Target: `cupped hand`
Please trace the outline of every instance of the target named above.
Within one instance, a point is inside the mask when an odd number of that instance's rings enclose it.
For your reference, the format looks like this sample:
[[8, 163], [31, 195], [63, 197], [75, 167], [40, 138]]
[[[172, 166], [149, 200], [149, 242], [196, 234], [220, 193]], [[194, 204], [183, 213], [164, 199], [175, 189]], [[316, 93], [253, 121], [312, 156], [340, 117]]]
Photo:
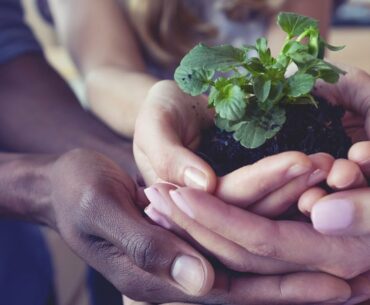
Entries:
[[214, 268], [193, 248], [170, 232], [149, 223], [138, 210], [136, 202], [140, 197], [132, 181], [120, 169], [117, 165], [102, 155], [84, 150], [75, 150], [65, 154], [52, 163], [48, 169], [51, 194], [51, 209], [47, 211], [49, 225], [59, 232], [68, 245], [81, 257], [100, 272], [124, 294], [133, 299], [145, 302], [163, 303], [170, 302], [179, 302], [203, 304], [245, 304], [246, 300], [251, 304], [321, 304], [336, 303], [346, 300], [350, 294], [350, 287], [343, 281], [331, 276], [319, 273], [298, 273], [290, 275], [264, 276], [234, 274], [221, 267]]
[[136, 122], [134, 138], [134, 152], [136, 161], [142, 174], [148, 185], [161, 181], [168, 181], [172, 183], [194, 187], [211, 192], [216, 188], [216, 175], [209, 165], [193, 152], [200, 142], [202, 130], [212, 124], [212, 113], [207, 107], [207, 100], [206, 96], [191, 97], [181, 91], [174, 81], [160, 81], [151, 88]]
[[84, 150], [75, 150], [61, 156], [50, 167], [51, 205], [49, 223], [62, 237], [71, 248], [88, 263], [100, 272], [124, 294], [134, 298], [159, 302], [164, 302], [176, 300], [186, 300], [191, 296], [199, 296], [208, 293], [213, 285], [214, 277], [213, 269], [206, 259], [190, 246], [171, 233], [151, 224], [145, 219], [137, 208], [139, 197], [135, 186], [131, 179], [113, 162], [102, 155]]
[[263, 272], [274, 270], [271, 261], [283, 262], [291, 264], [293, 270], [300, 270], [322, 271], [346, 279], [351, 279], [369, 270], [370, 266], [369, 254], [370, 250], [370, 239], [354, 236], [343, 237], [325, 236], [315, 230], [311, 224], [297, 221], [276, 221], [265, 218], [226, 203], [208, 193], [188, 188], [169, 189], [160, 185], [156, 185], [162, 199], [160, 205], [151, 199], [153, 206], [186, 232], [199, 243], [205, 247], [227, 266], [236, 270], [258, 272], [256, 266], [262, 271], [261, 267], [253, 262], [261, 263], [256, 259], [251, 261], [251, 255], [271, 264]]

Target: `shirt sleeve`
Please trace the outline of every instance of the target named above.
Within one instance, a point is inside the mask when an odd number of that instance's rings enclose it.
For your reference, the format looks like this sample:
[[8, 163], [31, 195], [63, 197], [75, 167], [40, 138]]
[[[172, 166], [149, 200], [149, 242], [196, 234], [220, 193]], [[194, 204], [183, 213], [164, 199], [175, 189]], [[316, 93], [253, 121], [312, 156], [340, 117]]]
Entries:
[[24, 21], [23, 10], [19, 1], [17, 0], [0, 0], [0, 65], [23, 54], [31, 52], [42, 52], [41, 47], [34, 36], [31, 30]]

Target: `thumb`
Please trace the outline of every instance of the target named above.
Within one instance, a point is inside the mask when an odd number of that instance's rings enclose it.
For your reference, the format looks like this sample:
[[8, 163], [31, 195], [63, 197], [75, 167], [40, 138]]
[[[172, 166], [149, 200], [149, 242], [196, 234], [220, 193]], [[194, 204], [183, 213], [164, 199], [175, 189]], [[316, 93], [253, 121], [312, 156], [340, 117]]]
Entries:
[[349, 235], [353, 236], [370, 234], [370, 206], [368, 203], [370, 199], [370, 188], [359, 189], [340, 192], [323, 197], [312, 206], [311, 217], [314, 228], [321, 233], [335, 235]]
[[[99, 215], [105, 213], [104, 217], [99, 216], [89, 230], [89, 236], [96, 236], [102, 247], [114, 246], [115, 250], [119, 254], [123, 254], [137, 267], [179, 289], [188, 295], [195, 296], [201, 296], [207, 294], [212, 288], [214, 281], [214, 270], [210, 263], [197, 251], [192, 247], [174, 234], [148, 222], [136, 209], [134, 205], [127, 202], [122, 203], [127, 206], [123, 210], [121, 205], [111, 204], [110, 201], [104, 204], [105, 208]], [[117, 254], [112, 253], [113, 258]]]

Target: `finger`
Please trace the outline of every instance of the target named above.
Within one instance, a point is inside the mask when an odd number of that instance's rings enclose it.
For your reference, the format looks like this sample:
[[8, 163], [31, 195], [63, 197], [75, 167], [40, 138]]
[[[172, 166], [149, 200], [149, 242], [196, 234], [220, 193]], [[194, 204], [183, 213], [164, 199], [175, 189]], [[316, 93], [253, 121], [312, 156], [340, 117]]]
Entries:
[[313, 187], [308, 190], [301, 195], [298, 202], [298, 207], [299, 209], [304, 215], [309, 216], [311, 213], [312, 208], [317, 201], [323, 197], [327, 195], [327, 192], [323, 189], [319, 187]]
[[301, 194], [309, 188], [325, 180], [335, 159], [331, 156], [324, 153], [318, 153], [310, 156], [314, 170], [310, 172], [292, 180], [280, 188], [269, 194], [265, 197], [251, 206], [248, 210], [259, 215], [267, 217], [276, 217], [286, 211], [292, 204], [296, 204]]
[[370, 299], [370, 280], [367, 274], [362, 274], [364, 275], [360, 275], [353, 279], [348, 282], [351, 288], [351, 298], [344, 304], [347, 305], [359, 304], [365, 301]]
[[[168, 283], [190, 295], [202, 295], [206, 293], [211, 289], [214, 279], [214, 270], [207, 260], [188, 244], [177, 237], [174, 234], [154, 225], [150, 225], [140, 214], [135, 208], [134, 204], [128, 205], [123, 209], [117, 202], [116, 196], [114, 199], [107, 198], [104, 203], [100, 202], [95, 202], [86, 207], [88, 213], [95, 215], [104, 215], [104, 217], [95, 217], [92, 222], [90, 228], [84, 228], [92, 239], [101, 239], [111, 243], [123, 253], [129, 257], [136, 266], [145, 271], [160, 278]], [[124, 203], [127, 198], [122, 198], [121, 202]]]
[[[369, 244], [368, 240], [340, 237], [336, 238], [324, 235], [318, 232], [308, 223], [293, 221], [273, 221], [233, 206], [226, 204], [216, 197], [204, 192], [188, 188], [180, 188], [171, 192], [172, 198], [179, 209], [187, 216], [207, 229], [243, 248], [250, 253], [262, 257], [305, 266], [313, 270], [319, 270], [345, 278], [351, 278], [363, 272], [368, 265], [367, 255]], [[229, 253], [230, 259], [234, 257], [233, 253]], [[181, 226], [171, 215], [172, 219]]]
[[[273, 260], [253, 255], [243, 248], [211, 231], [188, 217], [172, 203], [172, 199], [169, 190], [168, 185], [158, 184], [146, 193], [151, 201], [151, 205], [163, 215], [164, 215], [185, 231], [196, 242], [212, 254], [222, 263], [231, 269], [242, 272], [266, 273], [269, 274], [305, 270], [305, 268], [297, 265]], [[198, 204], [203, 204], [202, 198], [199, 198]]]
[[299, 152], [286, 152], [265, 158], [252, 165], [246, 166], [239, 169], [219, 179], [219, 183], [215, 193], [215, 196], [231, 204], [242, 207], [246, 207], [267, 195], [293, 179], [310, 171], [313, 167], [312, 161], [305, 155]]
[[335, 190], [343, 190], [351, 188], [355, 188], [364, 187], [367, 185], [367, 181], [363, 175], [360, 167], [355, 163], [349, 160], [343, 159], [337, 159], [333, 164], [332, 168], [327, 178], [327, 184]]
[[[200, 139], [200, 132], [207, 121], [212, 122], [206, 116], [206, 100], [202, 97], [190, 97], [182, 92], [173, 81], [162, 81], [155, 85], [148, 93], [146, 104], [137, 120], [136, 126], [134, 151], [136, 159], [147, 159], [157, 176], [163, 180], [171, 182], [180, 185], [185, 185], [205, 190], [211, 192], [215, 189], [216, 183], [216, 176], [210, 165], [189, 149], [195, 149]], [[168, 93], [163, 98], [163, 92]]]
[[267, 304], [332, 304], [345, 302], [350, 297], [350, 288], [347, 283], [339, 279], [326, 274], [312, 273], [296, 273], [294, 274], [275, 276], [260, 276], [240, 277], [234, 280], [229, 283], [231, 297], [234, 293], [236, 296], [231, 298], [237, 303], [248, 304], [258, 304], [262, 305]]
[[365, 176], [370, 177], [370, 141], [362, 141], [364, 142], [359, 142], [353, 145], [350, 149], [348, 155], [348, 159], [358, 164], [365, 175]]
[[313, 205], [311, 216], [314, 227], [316, 230], [325, 234], [344, 235], [363, 235], [370, 234], [370, 206], [369, 202], [370, 196], [370, 188], [363, 188], [361, 189], [351, 190], [335, 193], [322, 198]]

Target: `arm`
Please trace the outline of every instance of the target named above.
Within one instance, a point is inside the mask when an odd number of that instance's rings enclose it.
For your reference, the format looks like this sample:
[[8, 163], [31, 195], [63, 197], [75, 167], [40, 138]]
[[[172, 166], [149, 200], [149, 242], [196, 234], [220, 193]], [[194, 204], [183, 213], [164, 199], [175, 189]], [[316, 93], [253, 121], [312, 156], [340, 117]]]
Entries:
[[[318, 20], [320, 24], [320, 32], [323, 37], [327, 38], [329, 34], [330, 25], [331, 21], [331, 17], [333, 6], [333, 0], [302, 0], [298, 1], [294, 0], [285, 0], [281, 10], [290, 11], [307, 16], [312, 17]], [[281, 42], [285, 40], [282, 32], [277, 26], [274, 22], [270, 24], [267, 36], [269, 42], [272, 50], [273, 54], [277, 54], [281, 45]]]
[[1, 107], [0, 118], [0, 146], [9, 151], [40, 153], [60, 154], [78, 147], [95, 150], [109, 156], [132, 174], [134, 171], [134, 164], [131, 152], [131, 144], [114, 133], [81, 107], [76, 97], [66, 84], [48, 64], [39, 53], [30, 53], [0, 66], [0, 103]]
[[144, 63], [138, 46], [131, 29], [117, 1], [113, 0], [102, 1], [98, 0], [85, 0], [71, 1], [49, 0], [51, 5], [57, 28], [62, 40], [80, 71], [85, 82], [87, 97], [92, 111], [118, 133], [131, 137], [132, 135], [137, 114], [148, 90], [157, 80], [146, 73]]

